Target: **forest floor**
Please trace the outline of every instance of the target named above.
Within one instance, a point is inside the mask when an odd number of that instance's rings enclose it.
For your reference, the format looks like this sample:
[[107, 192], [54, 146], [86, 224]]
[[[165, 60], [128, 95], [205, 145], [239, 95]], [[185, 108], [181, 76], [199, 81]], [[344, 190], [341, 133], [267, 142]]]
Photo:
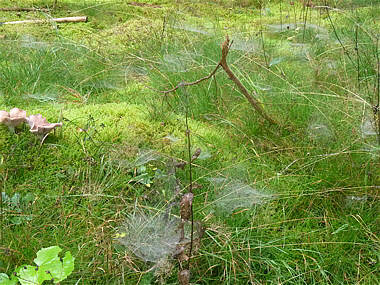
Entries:
[[[23, 109], [29, 115], [41, 113], [50, 122], [64, 123], [42, 141], [24, 125], [14, 133], [0, 124], [0, 271], [10, 275], [17, 266], [33, 263], [37, 250], [55, 245], [72, 254], [75, 259], [74, 272], [60, 284], [178, 284], [177, 274], [183, 264], [174, 256], [179, 237], [180, 196], [189, 191], [190, 179], [194, 182], [194, 247], [190, 262], [191, 284], [380, 284], [379, 121], [379, 54], [378, 47], [380, 7], [378, 1], [328, 1], [328, 7], [316, 0], [311, 8], [296, 1], [272, 1], [260, 8], [254, 0], [134, 1], [94, 0], [1, 0], [0, 7], [48, 7], [49, 11], [0, 11], [0, 22], [40, 19], [49, 20], [43, 24], [0, 24], [0, 110]], [[262, 111], [278, 123], [272, 124], [255, 110], [235, 83], [221, 68], [210, 78], [192, 86], [183, 85], [209, 75], [221, 59], [221, 45], [228, 35], [232, 42], [227, 60], [232, 71], [252, 96], [261, 103]], [[80, 23], [54, 23], [50, 18], [87, 16], [89, 21]], [[201, 150], [199, 157], [184, 165], [197, 149]], [[190, 238], [190, 226], [185, 224], [185, 241]], [[160, 93], [181, 84], [175, 92]]]

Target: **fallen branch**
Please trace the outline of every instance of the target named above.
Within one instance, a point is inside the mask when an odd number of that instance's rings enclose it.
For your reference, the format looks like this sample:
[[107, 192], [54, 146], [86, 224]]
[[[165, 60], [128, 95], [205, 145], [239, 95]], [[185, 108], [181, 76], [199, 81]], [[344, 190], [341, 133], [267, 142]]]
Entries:
[[181, 82], [176, 86], [170, 90], [160, 91], [158, 92], [166, 94], [176, 91], [180, 87], [196, 85], [197, 84], [212, 77], [217, 71], [221, 66], [232, 81], [235, 83], [251, 105], [259, 114], [261, 116], [272, 124], [279, 124], [266, 113], [261, 104], [255, 97], [251, 95], [241, 82], [235, 75], [229, 67], [227, 63], [227, 58], [228, 54], [231, 44], [228, 35], [225, 41], [222, 45], [222, 57], [218, 64], [215, 68], [209, 75], [195, 81], [191, 82]]
[[51, 9], [43, 8], [30, 8], [12, 7], [8, 7], [4, 8], [0, 8], [0, 11], [7, 11], [24, 12], [35, 12], [33, 11], [40, 12], [49, 12], [50, 10]]
[[18, 21], [4, 22], [0, 22], [0, 25], [22, 24], [36, 24], [54, 22], [59, 23], [78, 22], [87, 22], [88, 18], [87, 16], [79, 16], [75, 17], [69, 17], [59, 18], [55, 18], [44, 20], [37, 19], [35, 20], [26, 20]]

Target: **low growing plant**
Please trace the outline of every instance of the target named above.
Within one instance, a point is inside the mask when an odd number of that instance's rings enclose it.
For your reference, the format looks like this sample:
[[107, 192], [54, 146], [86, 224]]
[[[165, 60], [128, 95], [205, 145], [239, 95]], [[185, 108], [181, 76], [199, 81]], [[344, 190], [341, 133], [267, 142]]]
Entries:
[[28, 221], [32, 219], [32, 215], [28, 214], [30, 212], [28, 208], [35, 198], [33, 194], [29, 193], [23, 196], [20, 195], [20, 193], [16, 193], [12, 196], [8, 196], [5, 192], [2, 192], [2, 203], [0, 213], [1, 215], [5, 214], [2, 212], [8, 212], [10, 217], [9, 221], [11, 224], [18, 225], [24, 222], [24, 221]]
[[41, 249], [37, 252], [37, 256], [34, 260], [36, 265], [22, 265], [16, 269], [11, 277], [4, 273], [0, 273], [0, 285], [11, 285], [21, 283], [22, 285], [39, 284], [43, 284], [44, 281], [51, 281], [55, 283], [58, 283], [67, 278], [72, 272], [74, 268], [74, 259], [68, 250], [63, 258], [58, 255], [62, 250], [59, 246], [52, 246], [50, 247]]

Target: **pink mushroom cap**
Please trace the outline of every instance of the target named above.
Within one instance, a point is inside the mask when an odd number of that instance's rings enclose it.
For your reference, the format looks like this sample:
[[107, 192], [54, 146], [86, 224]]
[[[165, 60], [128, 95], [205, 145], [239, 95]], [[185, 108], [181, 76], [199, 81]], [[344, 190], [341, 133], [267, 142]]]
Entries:
[[29, 130], [33, 133], [41, 135], [44, 135], [48, 133], [57, 127], [61, 127], [63, 123], [49, 123], [46, 118], [42, 117], [41, 113], [36, 115], [32, 115], [28, 117], [27, 116], [27, 121], [31, 129]]

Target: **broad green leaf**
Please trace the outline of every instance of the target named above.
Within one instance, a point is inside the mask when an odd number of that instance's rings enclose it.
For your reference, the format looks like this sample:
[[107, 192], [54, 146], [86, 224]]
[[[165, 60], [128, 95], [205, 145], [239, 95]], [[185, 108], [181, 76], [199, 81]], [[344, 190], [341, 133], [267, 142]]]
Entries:
[[38, 283], [38, 280], [39, 270], [36, 270], [36, 266], [26, 265], [19, 267], [17, 276], [19, 280], [19, 282], [23, 285], [33, 285], [40, 284], [42, 283]]
[[39, 284], [46, 280], [51, 280], [56, 278], [61, 275], [62, 265], [58, 256], [58, 254], [63, 250], [57, 246], [50, 246], [52, 247], [44, 248], [37, 252], [37, 258], [34, 259], [34, 261], [39, 267], [39, 273], [38, 280]]
[[70, 252], [66, 252], [65, 257], [63, 258], [61, 275], [53, 282], [56, 283], [57, 283], [65, 279], [71, 274], [74, 269], [74, 262], [75, 258], [73, 258]]
[[42, 249], [37, 252], [37, 258], [34, 259], [34, 262], [39, 266], [48, 265], [46, 264], [57, 262], [55, 261], [59, 261], [58, 255], [62, 250], [60, 247], [56, 246], [50, 246], [52, 247], [44, 248]]
[[17, 284], [18, 281], [16, 277], [14, 276], [11, 277], [11, 279], [9, 279], [8, 275], [4, 273], [0, 273], [0, 285], [13, 285]]
[[57, 246], [53, 246], [51, 247], [42, 249], [37, 252], [37, 257], [33, 260], [38, 266], [31, 266], [29, 265], [20, 267], [16, 270], [18, 279], [22, 285], [38, 284], [42, 284], [43, 282], [48, 280], [57, 283], [67, 278], [71, 274], [74, 269], [74, 259], [70, 252], [66, 252], [65, 257], [63, 258], [59, 258], [58, 254], [63, 250]]
[[[63, 250], [57, 246], [54, 246], [40, 250], [37, 254], [37, 258], [34, 260], [36, 264], [40, 265], [39, 271], [41, 271], [41, 275], [39, 276], [38, 281], [42, 283], [45, 280], [54, 280], [54, 283], [57, 283], [67, 278], [71, 274], [74, 269], [74, 259], [70, 252], [66, 252], [63, 259], [59, 258], [58, 254]], [[46, 276], [43, 274], [47, 274]]]

